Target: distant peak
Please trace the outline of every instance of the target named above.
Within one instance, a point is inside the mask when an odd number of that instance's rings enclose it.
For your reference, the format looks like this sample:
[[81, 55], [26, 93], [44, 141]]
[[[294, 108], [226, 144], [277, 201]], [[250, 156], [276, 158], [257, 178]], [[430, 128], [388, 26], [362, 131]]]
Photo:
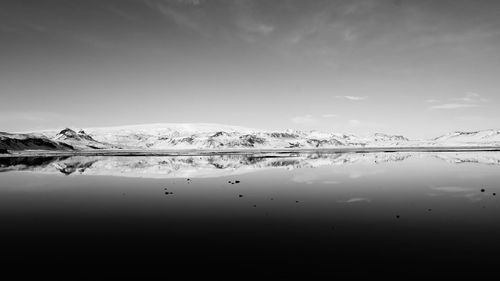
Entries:
[[66, 128], [62, 130], [59, 133], [59, 135], [64, 135], [70, 137], [75, 136], [77, 135], [75, 131], [69, 128]]
[[214, 137], [213, 138], [224, 136], [228, 136], [230, 135], [226, 132], [222, 131], [219, 131], [217, 132], [210, 137]]

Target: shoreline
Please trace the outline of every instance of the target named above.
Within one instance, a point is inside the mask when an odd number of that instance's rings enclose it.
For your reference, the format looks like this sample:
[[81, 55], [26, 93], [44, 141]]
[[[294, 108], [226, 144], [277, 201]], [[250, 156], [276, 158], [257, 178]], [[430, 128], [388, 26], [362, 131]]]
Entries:
[[12, 151], [7, 154], [0, 154], [0, 158], [19, 157], [42, 157], [75, 156], [198, 156], [221, 155], [235, 155], [258, 154], [276, 154], [299, 153], [324, 153], [328, 154], [343, 153], [380, 153], [415, 152], [491, 152], [500, 151], [500, 146], [487, 146], [483, 147], [477, 146], [463, 147], [457, 147], [365, 147], [313, 149], [242, 149], [220, 150], [197, 149], [175, 150], [92, 150], [70, 151], [27, 150], [23, 151]]

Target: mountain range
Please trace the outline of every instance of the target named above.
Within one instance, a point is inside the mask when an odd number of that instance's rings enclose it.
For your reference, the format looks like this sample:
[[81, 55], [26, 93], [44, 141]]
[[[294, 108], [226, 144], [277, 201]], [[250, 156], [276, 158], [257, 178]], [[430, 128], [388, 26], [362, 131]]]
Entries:
[[500, 146], [500, 130], [488, 130], [472, 132], [454, 132], [436, 138], [425, 140], [413, 140], [403, 136], [379, 133], [362, 137], [351, 134], [329, 133], [314, 131], [285, 130], [281, 131], [268, 131], [227, 125], [200, 123], [189, 124], [169, 123], [153, 124], [126, 126], [91, 128], [75, 130], [70, 128], [23, 133], [8, 133], [0, 132], [0, 153], [7, 153], [11, 151], [36, 150], [120, 150], [183, 150], [187, 149], [206, 150], [251, 149], [318, 149], [360, 147], [441, 147], [464, 146]]

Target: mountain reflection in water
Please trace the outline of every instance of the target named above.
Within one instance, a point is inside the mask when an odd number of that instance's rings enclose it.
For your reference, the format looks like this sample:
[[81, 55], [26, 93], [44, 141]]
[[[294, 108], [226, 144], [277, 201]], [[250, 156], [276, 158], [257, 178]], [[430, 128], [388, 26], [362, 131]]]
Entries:
[[359, 164], [375, 164], [404, 161], [410, 158], [420, 158], [425, 157], [441, 159], [450, 163], [472, 163], [494, 165], [500, 165], [500, 152], [456, 152], [422, 153], [400, 152], [398, 153], [298, 153], [251, 155], [226, 155], [194, 156], [100, 156], [26, 157], [10, 157], [0, 158], [0, 172], [17, 171], [28, 171], [44, 173], [61, 173], [67, 175], [77, 174], [88, 175], [97, 175], [150, 178], [171, 178], [190, 177], [205, 178], [244, 174], [267, 169], [281, 169], [314, 168], [324, 166]]

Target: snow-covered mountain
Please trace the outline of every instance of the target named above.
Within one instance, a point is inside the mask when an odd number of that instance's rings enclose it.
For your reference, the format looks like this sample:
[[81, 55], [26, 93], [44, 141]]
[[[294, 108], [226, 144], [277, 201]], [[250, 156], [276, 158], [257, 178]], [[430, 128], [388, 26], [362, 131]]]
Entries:
[[238, 149], [306, 149], [360, 147], [429, 147], [464, 146], [500, 146], [500, 130], [491, 130], [475, 132], [456, 132], [433, 139], [427, 140], [411, 140], [403, 136], [379, 133], [362, 137], [350, 134], [329, 133], [313, 131], [308, 132], [295, 130], [269, 131], [233, 126], [203, 123], [189, 124], [165, 123], [114, 127], [87, 128], [83, 130], [75, 130], [68, 128], [63, 130], [45, 131], [28, 134], [0, 134], [0, 149], [9, 150], [25, 150], [29, 149], [50, 150], [61, 150], [74, 149], [78, 150], [111, 149], [156, 150], [207, 149], [217, 150]]
[[[147, 149], [152, 150], [175, 149], [236, 149], [253, 148], [257, 149], [314, 148], [361, 147], [368, 146], [372, 147], [395, 146], [403, 145], [410, 142], [407, 138], [400, 136], [394, 136], [383, 134], [377, 134], [363, 138], [349, 134], [324, 133], [315, 131], [307, 132], [294, 130], [276, 131], [267, 131], [234, 126], [200, 123], [202, 124], [154, 124], [101, 128], [88, 128], [84, 130], [97, 142], [111, 144], [126, 149]], [[53, 132], [45, 132], [45, 136], [57, 139]]]
[[0, 132], [0, 148], [3, 152], [2, 154], [6, 153], [10, 150], [74, 150], [73, 146], [66, 143], [48, 138], [43, 135], [33, 134], [13, 134], [2, 132]]
[[465, 132], [455, 132], [444, 135], [434, 139], [433, 141], [437, 144], [442, 144], [465, 145], [473, 145], [480, 144], [488, 146], [496, 146], [500, 145], [500, 130], [483, 130], [485, 131]]
[[52, 140], [64, 143], [71, 145], [74, 149], [106, 149], [121, 148], [107, 143], [97, 141], [94, 139], [83, 130], [76, 132], [72, 129], [66, 128], [61, 131], [56, 135], [52, 139]]

